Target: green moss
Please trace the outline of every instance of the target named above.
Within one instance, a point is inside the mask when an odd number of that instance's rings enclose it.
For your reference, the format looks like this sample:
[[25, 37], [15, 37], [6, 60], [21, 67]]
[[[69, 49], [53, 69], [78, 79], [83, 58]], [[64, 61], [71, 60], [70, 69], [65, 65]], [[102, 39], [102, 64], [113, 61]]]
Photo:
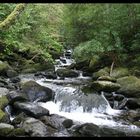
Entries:
[[0, 96], [0, 109], [2, 109], [9, 103], [7, 97], [6, 96], [2, 96], [1, 98]]
[[25, 134], [25, 130], [22, 128], [17, 128], [13, 129], [10, 133], [10, 134], [7, 135], [9, 136], [24, 136]]
[[94, 73], [93, 72], [92, 78], [93, 80], [97, 80], [99, 77], [104, 76], [109, 76], [109, 69], [110, 68], [106, 67], [102, 69], [101, 69], [98, 71]]
[[125, 76], [129, 76], [130, 74], [129, 70], [127, 68], [117, 67], [119, 68], [115, 68], [112, 72], [111, 76], [115, 78], [120, 78]]
[[0, 108], [0, 122], [2, 122], [2, 121], [6, 116], [6, 115]]
[[3, 128], [1, 129], [0, 130], [0, 136], [7, 136], [11, 133], [13, 129], [11, 128]]

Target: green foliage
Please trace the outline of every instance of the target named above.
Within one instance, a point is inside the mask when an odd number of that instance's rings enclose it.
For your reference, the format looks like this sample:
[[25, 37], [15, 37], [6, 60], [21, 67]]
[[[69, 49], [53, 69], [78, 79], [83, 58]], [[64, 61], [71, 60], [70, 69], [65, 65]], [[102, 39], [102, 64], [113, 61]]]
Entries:
[[[140, 6], [139, 4], [67, 4], [64, 10], [64, 16], [65, 20], [64, 24], [64, 28], [62, 33], [67, 46], [69, 45], [74, 48], [77, 46], [79, 47], [75, 49], [77, 52], [78, 58], [81, 54], [81, 57], [86, 57], [88, 51], [89, 55], [88, 56], [96, 54], [97, 46], [99, 45], [89, 45], [92, 40], [94, 39], [99, 42], [100, 42], [101, 46], [102, 47], [98, 50], [102, 53], [105, 53], [113, 51], [117, 54], [122, 53], [128, 53], [135, 52], [135, 53], [139, 52], [140, 40]], [[86, 55], [83, 54], [84, 50], [86, 54]], [[80, 48], [81, 45], [82, 48]], [[82, 43], [83, 45], [80, 44]]]
[[[62, 20], [61, 21], [62, 9], [63, 5], [57, 4], [27, 4], [25, 10], [21, 13], [20, 17], [16, 20], [15, 24], [10, 27], [9, 29], [1, 31], [0, 36], [1, 40], [6, 43], [8, 47], [5, 47], [5, 53], [8, 54], [12, 53], [9, 48], [14, 47], [18, 48], [22, 50], [26, 49], [35, 50], [40, 53], [45, 60], [49, 60], [52, 61], [51, 55], [49, 53], [49, 49], [53, 47], [55, 51], [59, 53], [62, 51], [62, 44], [60, 43], [59, 34], [59, 28], [61, 24]], [[15, 8], [16, 4], [0, 4], [0, 10], [2, 10], [1, 14], [0, 15], [0, 20], [3, 21], [12, 11]]]

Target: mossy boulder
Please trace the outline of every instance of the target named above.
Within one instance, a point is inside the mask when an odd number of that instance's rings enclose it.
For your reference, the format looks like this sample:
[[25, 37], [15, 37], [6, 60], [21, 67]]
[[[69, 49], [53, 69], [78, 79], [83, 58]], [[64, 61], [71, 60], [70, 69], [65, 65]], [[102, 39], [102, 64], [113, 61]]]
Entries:
[[12, 77], [16, 77], [18, 74], [15, 70], [11, 69], [7, 70], [6, 73], [7, 77], [12, 78]]
[[129, 70], [127, 69], [129, 68], [117, 67], [119, 68], [115, 68], [112, 72], [110, 76], [113, 77], [117, 79], [123, 77], [131, 75], [130, 74]]
[[12, 130], [8, 135], [10, 137], [14, 137], [23, 136], [27, 135], [24, 129], [22, 128], [16, 128]]
[[6, 75], [6, 71], [10, 69], [10, 67], [8, 63], [6, 62], [4, 62], [0, 61], [0, 75], [5, 76]]
[[0, 109], [5, 109], [3, 108], [7, 106], [9, 102], [6, 96], [2, 96], [1, 98], [0, 96]]
[[4, 123], [0, 123], [0, 136], [7, 136], [11, 133], [14, 128], [15, 127], [9, 124]]
[[77, 71], [68, 69], [57, 69], [57, 71], [56, 72], [59, 77], [78, 77], [79, 75], [79, 73]]
[[98, 71], [93, 73], [92, 78], [93, 80], [97, 80], [99, 77], [104, 76], [109, 76], [109, 69], [110, 68], [106, 67], [102, 69], [101, 69]]
[[52, 63], [48, 63], [50, 62], [44, 64], [40, 63], [35, 63], [34, 61], [30, 60], [25, 60], [22, 65], [21, 68], [22, 69], [21, 72], [24, 73], [34, 73], [38, 71], [41, 71], [52, 68], [54, 67]]
[[124, 77], [117, 79], [117, 84], [118, 82], [121, 86], [121, 88], [116, 92], [122, 94], [128, 97], [134, 97], [138, 98], [136, 97], [140, 98], [140, 79], [134, 76], [127, 76], [125, 77]]
[[112, 92], [113, 92], [117, 91], [120, 87], [120, 85], [119, 84], [108, 81], [96, 81], [91, 84], [93, 85], [91, 85], [94, 90], [98, 92], [99, 91]]

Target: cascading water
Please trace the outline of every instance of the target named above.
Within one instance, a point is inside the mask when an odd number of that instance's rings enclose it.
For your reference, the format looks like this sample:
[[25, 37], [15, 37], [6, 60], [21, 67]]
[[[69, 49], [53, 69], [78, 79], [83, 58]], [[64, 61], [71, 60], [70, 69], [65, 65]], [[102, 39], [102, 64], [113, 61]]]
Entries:
[[[66, 78], [62, 80], [58, 79], [52, 80], [54, 79], [47, 79], [43, 78], [38, 80], [36, 80], [36, 82], [43, 86], [49, 87], [50, 88], [54, 90], [56, 95], [54, 101], [49, 101], [45, 103], [39, 102], [38, 104], [45, 108], [47, 108], [50, 112], [50, 114], [57, 114], [81, 123], [87, 123], [85, 122], [93, 123], [97, 125], [105, 125], [110, 127], [114, 127], [118, 129], [121, 129], [130, 133], [135, 131], [140, 131], [139, 128], [133, 125], [127, 124], [129, 123], [122, 121], [124, 122], [114, 120], [114, 117], [116, 117], [123, 113], [121, 110], [112, 109], [110, 105], [105, 97], [103, 92], [100, 94], [94, 93], [86, 95], [81, 90], [82, 85], [83, 87], [83, 83], [86, 83], [92, 78], [88, 77], [83, 77], [81, 71], [79, 71], [80, 75], [76, 78]], [[55, 60], [57, 61], [57, 65], [55, 67], [55, 71], [59, 68], [64, 68], [74, 62], [72, 59], [64, 57], [63, 59], [67, 60], [65, 61], [67, 62], [63, 63], [59, 60]], [[22, 77], [22, 80], [30, 80], [29, 78], [25, 79], [27, 78]]]

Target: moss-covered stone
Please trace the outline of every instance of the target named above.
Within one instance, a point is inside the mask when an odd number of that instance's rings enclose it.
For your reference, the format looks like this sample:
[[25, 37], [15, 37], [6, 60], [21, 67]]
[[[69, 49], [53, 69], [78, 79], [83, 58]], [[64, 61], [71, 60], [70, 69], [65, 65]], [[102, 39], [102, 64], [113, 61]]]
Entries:
[[8, 103], [8, 100], [6, 96], [2, 96], [1, 98], [0, 96], [0, 109], [3, 109], [7, 104], [8, 106], [9, 101]]
[[0, 108], [0, 122], [4, 121], [3, 120], [6, 116], [6, 115]]
[[79, 75], [79, 73], [74, 70], [66, 69], [57, 69], [56, 73], [57, 73], [58, 76], [63, 77], [78, 77]]
[[115, 68], [112, 72], [110, 76], [116, 78], [117, 79], [125, 76], [129, 76], [130, 74], [129, 70], [127, 68], [119, 67], [117, 68]]
[[116, 92], [119, 93], [120, 93], [128, 97], [137, 97], [135, 98], [139, 97], [140, 99], [140, 79], [134, 76], [127, 76], [125, 77], [124, 77], [117, 79], [117, 84], [118, 82], [121, 86], [121, 88]]
[[93, 73], [92, 78], [93, 80], [97, 80], [99, 77], [104, 76], [109, 76], [109, 69], [110, 68], [106, 67], [102, 69], [101, 69], [98, 71]]
[[5, 123], [0, 123], [0, 136], [7, 136], [11, 133], [14, 128], [13, 126]]
[[0, 61], [0, 74], [2, 75], [6, 75], [6, 71], [11, 67], [8, 65], [8, 63]]
[[96, 81], [92, 83], [92, 87], [95, 91], [99, 91], [112, 92], [117, 91], [120, 87], [120, 85], [119, 84], [108, 81]]
[[18, 136], [25, 136], [26, 134], [24, 129], [22, 128], [16, 128], [12, 130], [8, 135], [9, 136], [15, 137]]

